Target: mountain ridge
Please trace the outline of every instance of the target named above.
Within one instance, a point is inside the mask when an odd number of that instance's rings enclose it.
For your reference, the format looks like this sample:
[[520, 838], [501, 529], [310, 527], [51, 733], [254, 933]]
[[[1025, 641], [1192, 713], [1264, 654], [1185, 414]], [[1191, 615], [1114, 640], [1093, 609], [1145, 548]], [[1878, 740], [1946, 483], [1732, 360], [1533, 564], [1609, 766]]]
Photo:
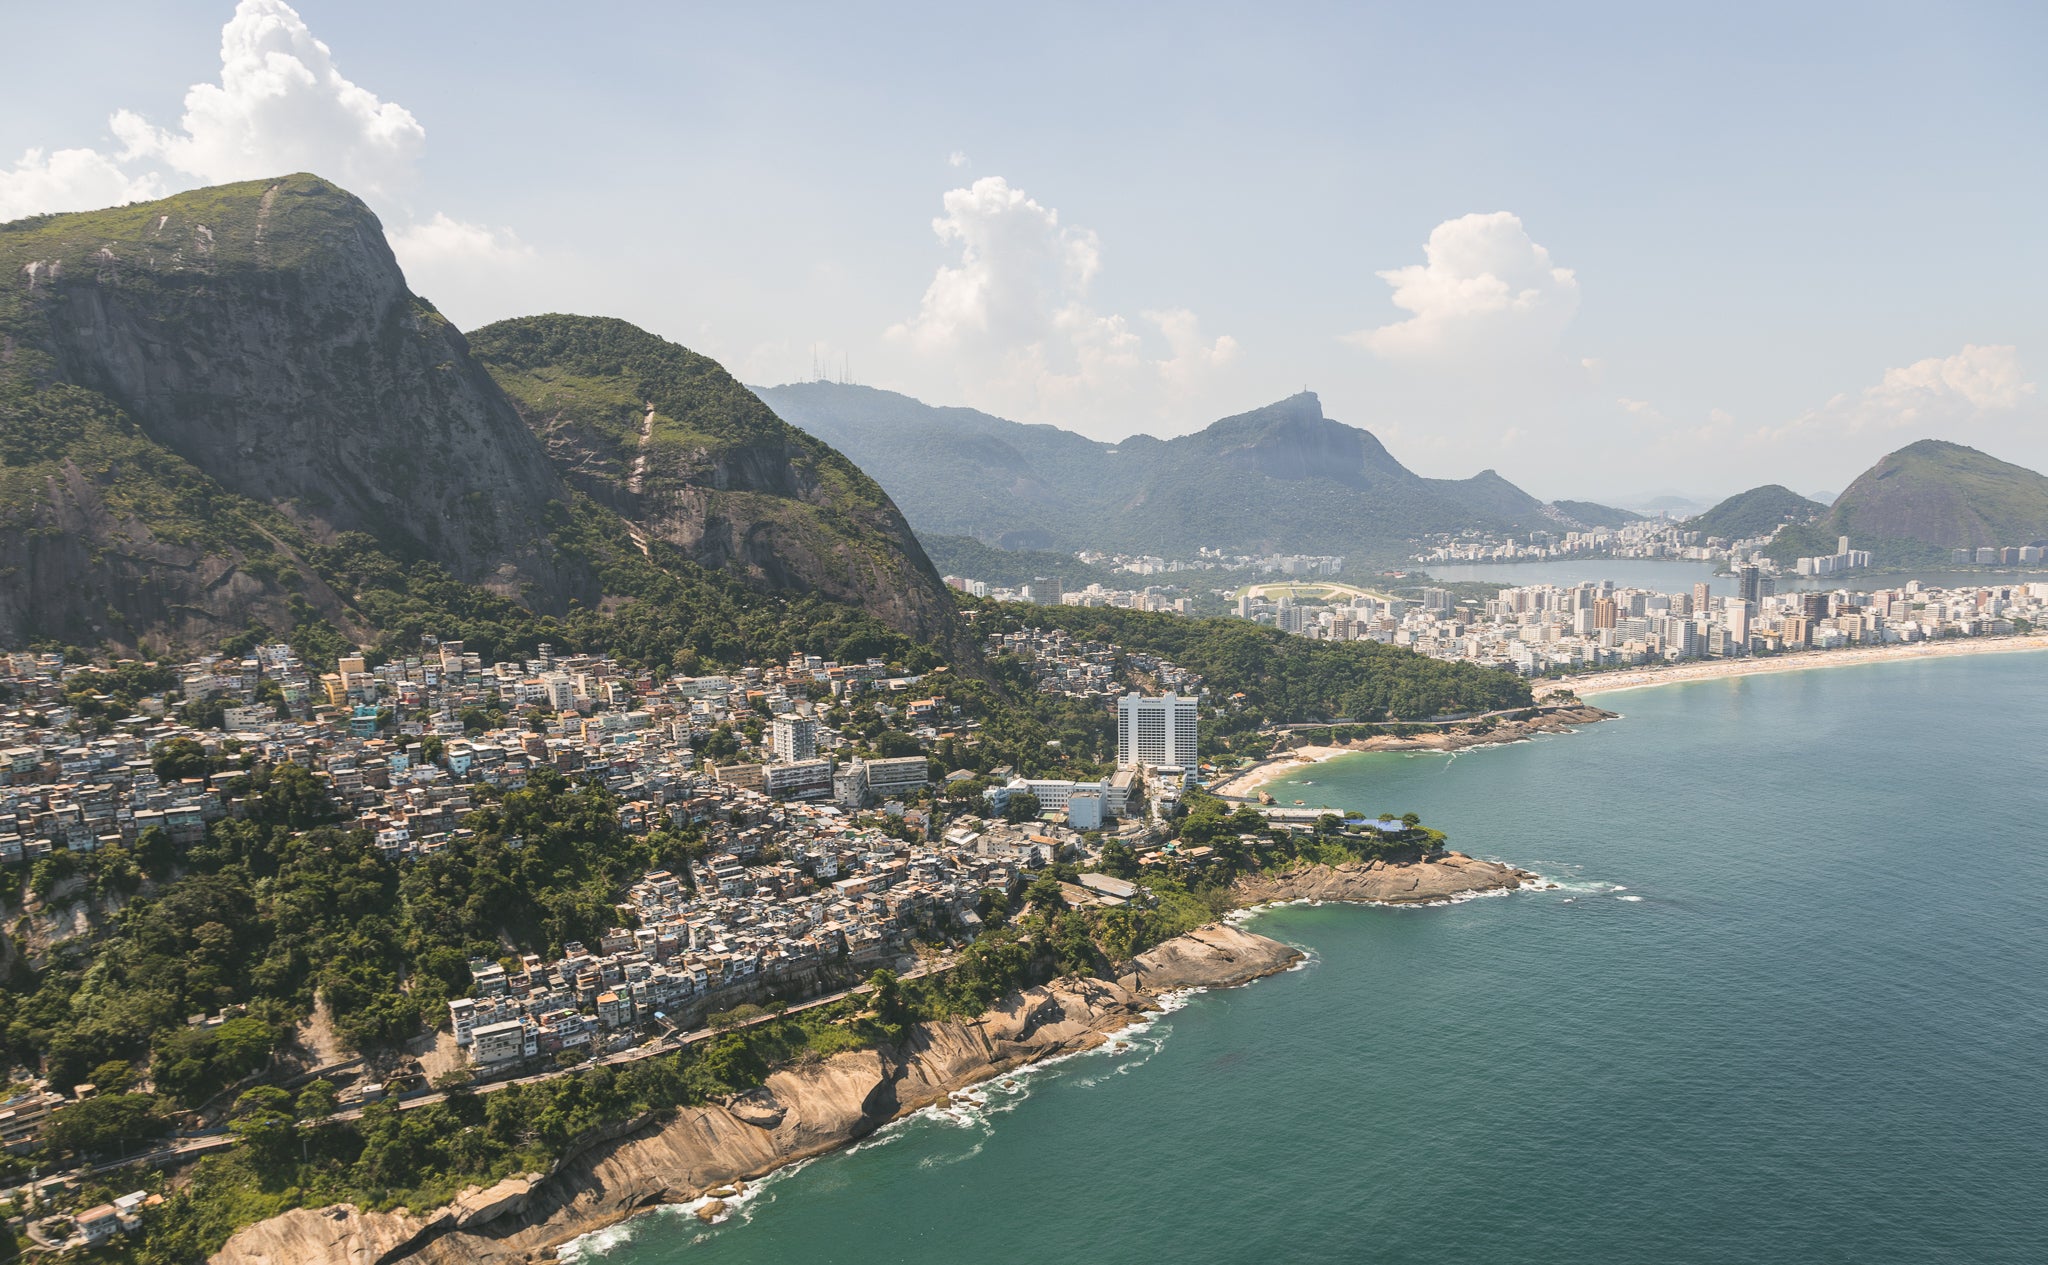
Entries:
[[1911, 443], [1882, 457], [1841, 492], [1824, 521], [1809, 532], [1785, 532], [1771, 550], [1774, 557], [1834, 551], [1837, 536], [1848, 535], [1856, 548], [1870, 550], [1879, 564], [1945, 563], [1952, 550], [2048, 543], [2048, 477], [1967, 446], [1931, 438]]
[[1525, 492], [1490, 468], [1463, 480], [1425, 478], [1407, 469], [1371, 431], [1326, 417], [1315, 393], [1307, 391], [1217, 421], [1195, 433], [1165, 439], [1139, 434], [1111, 445], [1048, 425], [1011, 422], [976, 410], [929, 405], [892, 391], [815, 381], [754, 389], [784, 419], [833, 443], [887, 487], [920, 532], [973, 538], [1011, 549], [1100, 549], [1147, 553], [1190, 553], [1199, 545], [1235, 551], [1341, 554], [1385, 562], [1404, 561], [1414, 538], [1437, 532], [1554, 530], [1620, 524], [1639, 516], [1586, 502], [1563, 503], [1615, 519], [1605, 525], [1586, 522]]
[[[728, 646], [741, 607], [860, 595], [859, 609], [921, 644], [951, 639], [958, 628], [938, 577], [881, 490], [825, 445], [793, 433], [711, 362], [638, 331], [640, 357], [690, 366], [665, 404], [701, 440], [720, 428], [733, 461], [691, 490], [717, 520], [691, 540], [673, 511], [649, 532], [619, 515], [603, 483], [637, 472], [592, 470], [555, 454], [449, 321], [408, 287], [374, 214], [359, 199], [315, 175], [301, 174], [221, 186], [103, 211], [33, 217], [0, 225], [0, 639], [7, 643], [203, 647], [251, 629], [318, 640], [325, 650], [461, 622], [523, 640], [556, 636], [657, 593], [668, 612], [649, 647]], [[588, 365], [594, 390], [625, 388]], [[874, 638], [839, 627], [848, 646], [871, 646]], [[773, 605], [748, 618], [782, 619]]]
[[1782, 525], [1807, 523], [1827, 512], [1828, 507], [1806, 498], [1779, 484], [1769, 484], [1753, 488], [1725, 499], [1701, 514], [1685, 521], [1682, 526], [1706, 535], [1732, 541], [1768, 534]]

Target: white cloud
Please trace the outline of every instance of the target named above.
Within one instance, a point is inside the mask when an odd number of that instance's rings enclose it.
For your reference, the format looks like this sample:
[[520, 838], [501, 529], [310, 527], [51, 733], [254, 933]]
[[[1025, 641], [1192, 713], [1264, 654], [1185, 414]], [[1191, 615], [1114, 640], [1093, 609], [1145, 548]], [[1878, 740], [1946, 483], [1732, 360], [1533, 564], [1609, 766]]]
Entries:
[[1378, 273], [1392, 288], [1392, 303], [1413, 315], [1407, 319], [1343, 336], [1344, 340], [1390, 360], [1458, 362], [1479, 358], [1522, 357], [1554, 348], [1578, 308], [1579, 290], [1573, 271], [1556, 266], [1545, 248], [1531, 240], [1518, 216], [1505, 212], [1467, 215], [1438, 224], [1425, 246], [1425, 262]]
[[132, 176], [106, 155], [85, 147], [52, 151], [29, 149], [11, 170], [0, 169], [0, 222], [43, 213], [85, 210], [161, 196], [164, 191], [162, 179], [150, 171]]
[[913, 351], [926, 364], [950, 369], [956, 380], [948, 385], [982, 407], [1017, 417], [1085, 428], [1130, 430], [1198, 398], [1239, 351], [1234, 338], [1206, 338], [1194, 313], [1179, 308], [1144, 311], [1140, 318], [1165, 345], [1165, 356], [1149, 354], [1143, 330], [1121, 315], [1098, 312], [1089, 295], [1102, 266], [1102, 243], [1093, 231], [1061, 223], [1059, 214], [998, 176], [987, 176], [943, 195], [944, 214], [931, 223], [941, 242], [958, 250], [958, 263], [938, 268], [914, 317], [887, 330], [889, 340]]
[[472, 328], [507, 315], [536, 310], [536, 292], [554, 278], [538, 267], [539, 253], [511, 229], [460, 220], [439, 212], [429, 220], [389, 230], [386, 235], [413, 291], [431, 298], [459, 327]]
[[[331, 179], [389, 211], [396, 190], [408, 179], [426, 138], [425, 129], [410, 111], [349, 80], [338, 68], [331, 51], [284, 0], [241, 0], [222, 29], [219, 81], [193, 84], [185, 93], [183, 114], [176, 128], [159, 128], [131, 110], [116, 110], [108, 124], [119, 149], [30, 149], [12, 170], [0, 169], [0, 221], [43, 212], [79, 210], [159, 197], [196, 185], [309, 171]], [[397, 221], [388, 238], [416, 287], [492, 316], [519, 306], [511, 291], [536, 253], [511, 230], [458, 220], [440, 212], [424, 222]]]
[[438, 212], [429, 221], [401, 227], [386, 234], [395, 253], [406, 268], [469, 267], [481, 266], [498, 267], [529, 261], [537, 256], [533, 248], [521, 241], [513, 230], [457, 220]]
[[1803, 430], [1852, 435], [1868, 431], [1886, 432], [1912, 428], [1931, 433], [2017, 410], [2036, 393], [2036, 384], [2028, 380], [2014, 345], [1970, 345], [1950, 357], [1928, 357], [1903, 367], [1888, 369], [1877, 383], [1858, 393], [1843, 393], [1779, 428], [1762, 431], [1758, 438], [1772, 441]]
[[969, 163], [969, 157], [964, 151], [954, 150], [948, 156], [948, 164], [956, 169], [966, 167]]
[[130, 111], [117, 112], [111, 123], [129, 158], [158, 157], [178, 171], [212, 184], [311, 169], [361, 193], [387, 192], [408, 173], [425, 140], [425, 129], [409, 111], [352, 82], [340, 73], [326, 44], [315, 38], [297, 12], [281, 0], [242, 0], [222, 30], [220, 82], [194, 84], [187, 92], [178, 129], [158, 129]]

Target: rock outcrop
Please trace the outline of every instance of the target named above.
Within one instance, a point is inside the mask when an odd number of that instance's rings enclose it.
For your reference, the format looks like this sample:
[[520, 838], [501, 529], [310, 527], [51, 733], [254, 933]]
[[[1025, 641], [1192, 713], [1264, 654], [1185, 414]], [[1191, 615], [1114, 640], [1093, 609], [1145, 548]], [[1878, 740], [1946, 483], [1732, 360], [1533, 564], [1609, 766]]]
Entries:
[[[295, 1210], [240, 1230], [213, 1259], [214, 1265], [377, 1265], [413, 1260], [441, 1265], [484, 1265], [551, 1260], [558, 1245], [651, 1207], [694, 1200], [788, 1164], [847, 1144], [904, 1115], [1023, 1064], [1091, 1047], [1148, 1013], [1153, 997], [1101, 979], [1065, 979], [1010, 995], [978, 1019], [916, 1025], [901, 1047], [843, 1053], [817, 1064], [775, 1071], [760, 1090], [733, 1103], [682, 1108], [659, 1123], [571, 1158], [544, 1180], [513, 1179], [486, 1190], [466, 1191], [456, 1205], [427, 1216], [362, 1211], [351, 1206]], [[1297, 950], [1231, 926], [1212, 924], [1141, 957], [1147, 989], [1231, 986], [1285, 969], [1301, 956]]]
[[1137, 977], [1142, 987], [1155, 992], [1206, 986], [1219, 979], [1253, 979], [1283, 971], [1301, 959], [1302, 953], [1286, 945], [1224, 922], [1200, 928], [1156, 947], [1136, 959]]
[[1454, 851], [1411, 862], [1368, 861], [1335, 866], [1309, 865], [1273, 874], [1242, 877], [1233, 885], [1232, 894], [1246, 906], [1303, 899], [1362, 903], [1415, 904], [1495, 891], [1516, 889], [1541, 882], [1540, 876], [1502, 863], [1479, 860]]

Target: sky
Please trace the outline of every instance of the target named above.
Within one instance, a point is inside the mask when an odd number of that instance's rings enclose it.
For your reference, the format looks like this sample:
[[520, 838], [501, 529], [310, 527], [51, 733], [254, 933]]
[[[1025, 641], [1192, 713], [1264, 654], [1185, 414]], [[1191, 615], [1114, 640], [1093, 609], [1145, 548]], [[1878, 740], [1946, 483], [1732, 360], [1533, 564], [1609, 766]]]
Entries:
[[2037, 469], [2048, 468], [2048, 258], [2041, 210], [2048, 197], [2048, 5], [1958, 4], [913, 5], [541, 4], [512, 0], [73, 1], [6, 7], [10, 66], [0, 86], [0, 218], [114, 204], [212, 183], [309, 169], [349, 187], [376, 209], [413, 286], [464, 328], [547, 310], [619, 316], [718, 359], [747, 382], [767, 385], [825, 375], [1106, 438], [1182, 433], [1309, 388], [1330, 416], [1371, 430], [1419, 473], [1458, 478], [1492, 467], [1538, 495], [1639, 503], [1659, 493], [1710, 499], [1765, 482], [1836, 492], [1880, 455], [1923, 437], [1952, 439]]

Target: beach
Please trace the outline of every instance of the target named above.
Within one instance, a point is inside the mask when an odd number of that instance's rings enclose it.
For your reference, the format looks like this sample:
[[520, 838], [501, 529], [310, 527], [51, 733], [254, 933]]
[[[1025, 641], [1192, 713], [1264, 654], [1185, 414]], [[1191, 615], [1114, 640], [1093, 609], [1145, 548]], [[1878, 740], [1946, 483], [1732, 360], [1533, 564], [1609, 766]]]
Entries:
[[1614, 714], [1590, 705], [1545, 704], [1539, 697], [1538, 704], [1546, 710], [1526, 720], [1498, 720], [1484, 730], [1453, 728], [1406, 736], [1380, 735], [1343, 745], [1305, 745], [1251, 764], [1210, 785], [1209, 790], [1221, 798], [1243, 800], [1253, 798], [1260, 787], [1293, 772], [1341, 755], [1375, 752], [1451, 752], [1478, 746], [1525, 741], [1539, 734], [1568, 732], [1580, 726], [1613, 718]]
[[1899, 660], [1942, 658], [1964, 655], [2048, 650], [2048, 633], [1996, 637], [1963, 637], [1921, 642], [1790, 653], [1766, 657], [1683, 662], [1678, 664], [1639, 667], [1533, 682], [1533, 689], [1538, 701], [1566, 691], [1585, 696], [1678, 683]]
[[[1603, 694], [1681, 683], [1884, 662], [2048, 650], [2048, 634], [2038, 633], [2012, 636], [1951, 638], [1931, 641], [1792, 653], [1766, 657], [1691, 661], [1670, 665], [1644, 666], [1531, 682], [1538, 704], [1567, 694], [1589, 699]], [[1225, 799], [1251, 799], [1264, 785], [1339, 756], [1378, 751], [1452, 751], [1479, 745], [1525, 740], [1532, 735], [1531, 727], [1502, 725], [1485, 735], [1454, 731], [1404, 738], [1378, 737], [1346, 746], [1302, 746], [1235, 771], [1209, 788]], [[1605, 718], [1605, 713], [1535, 728], [1555, 732]]]

